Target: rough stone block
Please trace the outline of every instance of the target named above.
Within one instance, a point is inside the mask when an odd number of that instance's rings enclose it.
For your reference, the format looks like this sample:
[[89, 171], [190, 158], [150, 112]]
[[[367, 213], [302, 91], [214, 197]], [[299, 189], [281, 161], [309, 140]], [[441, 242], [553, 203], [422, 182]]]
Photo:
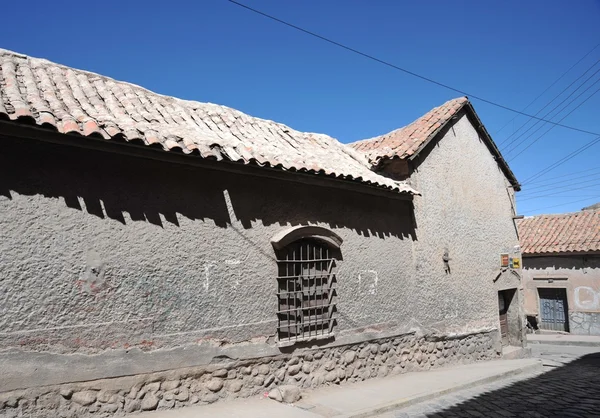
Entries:
[[301, 368], [300, 365], [296, 364], [297, 365], [293, 365], [288, 368], [288, 371], [287, 371], [290, 376], [293, 376], [299, 373]]
[[227, 376], [228, 372], [228, 370], [226, 369], [217, 369], [219, 370], [215, 370], [212, 374], [213, 377], [223, 378]]
[[348, 364], [353, 363], [356, 358], [356, 352], [351, 350], [347, 351], [343, 354], [343, 360], [344, 364]]
[[51, 410], [60, 408], [61, 399], [60, 395], [53, 393], [43, 395], [38, 398], [36, 402], [37, 406], [43, 409]]
[[161, 383], [161, 389], [165, 391], [170, 391], [175, 389], [179, 387], [181, 383], [179, 380], [172, 380], [168, 381], [165, 381]]
[[153, 393], [147, 393], [144, 397], [142, 401], [140, 406], [143, 411], [153, 410], [157, 408], [159, 401], [158, 397]]
[[268, 365], [266, 364], [262, 364], [257, 368], [258, 374], [263, 375], [267, 375], [270, 373], [270, 369]]
[[230, 383], [229, 383], [228, 387], [231, 392], [235, 393], [239, 392], [242, 388], [242, 386], [243, 386], [241, 382], [236, 380]]
[[210, 390], [214, 392], [221, 390], [224, 384], [223, 379], [217, 378], [213, 378], [207, 383], [206, 387]]
[[69, 388], [65, 388], [60, 390], [60, 394], [63, 398], [68, 399], [70, 399], [74, 391], [72, 391], [74, 390]]
[[293, 403], [297, 401], [301, 398], [301, 392], [299, 387], [292, 385], [284, 385], [276, 388], [269, 392], [268, 397], [280, 402], [289, 403]]
[[172, 399], [168, 400], [163, 398], [163, 399], [160, 400], [158, 406], [159, 409], [170, 409], [175, 407], [175, 401]]
[[336, 366], [336, 362], [334, 360], [330, 360], [326, 362], [324, 366], [325, 370], [329, 371], [333, 370]]
[[117, 412], [119, 408], [117, 404], [106, 404], [101, 406], [99, 412], [109, 414]]
[[104, 403], [116, 403], [118, 398], [117, 391], [113, 390], [102, 390], [98, 392], [97, 396], [97, 400]]
[[87, 406], [93, 404], [96, 400], [97, 396], [97, 392], [95, 391], [85, 390], [87, 391], [84, 391], [76, 392], [72, 395], [71, 400], [76, 403], [83, 406]]
[[179, 391], [179, 393], [175, 395], [175, 400], [182, 402], [187, 401], [189, 398], [189, 392], [187, 388], [181, 388]]
[[141, 401], [136, 399], [132, 400], [133, 399], [128, 399], [125, 401], [124, 410], [125, 412], [130, 413], [139, 410], [141, 406]]

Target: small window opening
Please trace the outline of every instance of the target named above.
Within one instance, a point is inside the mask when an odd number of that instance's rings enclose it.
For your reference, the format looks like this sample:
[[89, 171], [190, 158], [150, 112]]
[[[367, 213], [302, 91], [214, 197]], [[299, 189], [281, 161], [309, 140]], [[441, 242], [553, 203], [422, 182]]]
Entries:
[[336, 260], [333, 255], [334, 250], [324, 243], [315, 238], [305, 238], [293, 242], [278, 251], [278, 275], [277, 280], [278, 314], [278, 338], [280, 343], [290, 343], [330, 337], [333, 333], [335, 302], [335, 278]]

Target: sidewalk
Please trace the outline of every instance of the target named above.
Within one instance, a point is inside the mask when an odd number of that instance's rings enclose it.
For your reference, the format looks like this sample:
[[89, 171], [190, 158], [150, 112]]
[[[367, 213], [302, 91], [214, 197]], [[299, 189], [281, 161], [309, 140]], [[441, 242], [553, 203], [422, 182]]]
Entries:
[[557, 334], [527, 334], [527, 340], [529, 344], [540, 344], [559, 345], [582, 346], [594, 347], [595, 346], [600, 346], [600, 336], [594, 336], [578, 335], [555, 333]]
[[536, 372], [542, 369], [541, 361], [537, 359], [522, 359], [518, 360], [500, 360], [446, 368], [423, 372], [410, 373], [338, 386], [330, 386], [303, 393], [303, 398], [295, 405], [282, 404], [267, 398], [257, 397], [241, 400], [227, 401], [209, 405], [170, 410], [149, 412], [135, 415], [142, 418], [193, 418], [226, 417], [268, 418], [272, 417], [309, 418], [338, 417], [366, 417], [399, 408], [405, 407], [456, 391], [488, 383], [519, 374]]

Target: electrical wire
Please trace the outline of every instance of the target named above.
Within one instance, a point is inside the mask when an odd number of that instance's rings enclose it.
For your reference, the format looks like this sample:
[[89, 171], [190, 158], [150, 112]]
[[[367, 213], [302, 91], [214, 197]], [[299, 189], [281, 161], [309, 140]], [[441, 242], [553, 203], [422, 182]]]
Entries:
[[[549, 101], [540, 109], [534, 114], [537, 116], [545, 109], [549, 106], [560, 96], [567, 91], [597, 65], [600, 59], [595, 62], [578, 77]], [[580, 88], [591, 78], [598, 73], [599, 69], [587, 79], [574, 91], [550, 111], [541, 117], [545, 120], [548, 114], [549, 114], [559, 106], [565, 101]], [[528, 125], [533, 119], [529, 119], [525, 122], [504, 140], [499, 144], [501, 145], [503, 144], [515, 135], [524, 127]], [[505, 147], [509, 146], [516, 141], [519, 137], [527, 132], [535, 126], [541, 122], [538, 119], [534, 124], [516, 138], [509, 142]]]
[[529, 200], [534, 198], [538, 198], [552, 196], [559, 194], [573, 191], [586, 189], [593, 188], [599, 186], [600, 186], [600, 183], [595, 183], [593, 184], [581, 187], [574, 188], [570, 188], [566, 190], [554, 192], [542, 195], [538, 195], [528, 196], [521, 198], [520, 201], [524, 201]]
[[[510, 159], [510, 161], [513, 161], [525, 151], [538, 141], [549, 132], [557, 126], [554, 125], [524, 148], [521, 149], [520, 152]], [[573, 109], [559, 120], [559, 122], [563, 120], [573, 113], [576, 110], [584, 104], [596, 94], [600, 91], [600, 88], [599, 88], [582, 102], [580, 103]], [[600, 81], [600, 78], [595, 84]], [[586, 89], [582, 94], [586, 92]]]
[[[590, 171], [594, 172], [596, 171], [600, 171], [600, 167], [597, 167], [589, 169], [573, 172], [572, 172], [562, 175], [541, 180], [529, 182], [529, 184], [550, 183], [555, 181], [553, 180], [570, 177], [583, 173], [589, 173]], [[586, 176], [582, 176], [578, 177], [574, 177], [577, 178], [588, 177]]]
[[531, 118], [575, 131], [593, 135], [600, 135], [600, 134], [591, 131], [550, 121], [518, 110], [467, 92], [465, 91], [440, 82], [398, 66], [389, 62], [353, 48], [293, 24], [261, 11], [234, 0], [225, 0], [231, 3], [277, 22], [334, 45], [384, 65], [436, 85], [491, 105], [509, 111]]
[[[529, 188], [523, 192], [519, 192], [520, 196], [526, 195], [532, 193], [536, 193], [543, 192], [547, 190], [554, 190], [558, 188], [571, 187], [569, 186], [581, 184], [586, 182], [600, 180], [600, 173], [596, 173], [592, 175], [581, 176], [554, 182], [551, 184], [541, 185], [534, 187]], [[581, 178], [590, 179], [588, 180], [580, 181]], [[568, 183], [561, 186], [559, 186], [564, 183]]]
[[[580, 89], [593, 77], [600, 71], [600, 68], [589, 77], [567, 96], [549, 111], [541, 117], [551, 119], [557, 116], [597, 83], [600, 81], [600, 78], [595, 81], [572, 100], [568, 103], [555, 114], [551, 115], [557, 108], [563, 104]], [[516, 137], [504, 147], [509, 149], [504, 151], [506, 153], [512, 152], [516, 147], [524, 142], [528, 138], [529, 138], [545, 126], [545, 122], [537, 121], [522, 133]], [[521, 141], [517, 142], [520, 138], [540, 123], [540, 126]], [[521, 126], [525, 126], [528, 122], [527, 122]], [[550, 101], [544, 108], [551, 103]]]
[[[577, 198], [588, 197], [594, 197], [597, 195], [593, 194], [595, 195], [585, 194], [587, 195], [565, 195], [555, 196], [554, 199]], [[527, 200], [543, 199], [547, 196], [541, 196], [537, 197], [533, 197], [530, 199]], [[565, 191], [563, 192], [567, 192], [569, 191]]]
[[[526, 106], [521, 110], [524, 112], [557, 83], [567, 74], [580, 63], [586, 58], [595, 50], [600, 46], [600, 43], [598, 43], [589, 51], [574, 64], [567, 70], [561, 75], [541, 93]], [[505, 128], [516, 119], [520, 115], [516, 115], [498, 130], [494, 133], [497, 135]], [[505, 139], [497, 145], [500, 146], [507, 140]]]
[[[569, 205], [571, 204], [589, 200], [593, 199], [591, 198], [584, 198], [586, 199], [582, 199], [569, 202], [561, 204], [544, 207], [522, 212], [524, 214], [528, 213], [535, 212], [552, 208]], [[595, 199], [600, 199], [600, 195], [599, 195], [594, 198]]]
[[522, 182], [522, 185], [526, 184], [530, 181], [534, 180], [549, 172], [557, 167], [561, 165], [578, 155], [582, 152], [600, 142], [600, 136], [598, 136], [574, 151], [543, 169], [539, 171], [533, 175]]

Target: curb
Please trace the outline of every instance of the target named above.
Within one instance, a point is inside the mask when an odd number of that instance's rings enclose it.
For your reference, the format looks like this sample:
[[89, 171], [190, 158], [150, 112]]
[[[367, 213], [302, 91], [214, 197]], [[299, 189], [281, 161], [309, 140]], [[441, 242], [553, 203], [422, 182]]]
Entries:
[[576, 341], [563, 341], [561, 340], [557, 341], [551, 340], [553, 341], [535, 340], [528, 340], [527, 343], [534, 345], [552, 345], [569, 346], [592, 347], [600, 347], [600, 342]]
[[541, 371], [543, 366], [541, 360], [532, 364], [520, 367], [515, 369], [462, 384], [457, 385], [453, 387], [436, 391], [428, 394], [415, 396], [410, 398], [401, 399], [385, 404], [368, 409], [353, 412], [349, 414], [336, 416], [336, 418], [363, 418], [370, 417], [393, 410], [403, 408], [434, 399], [438, 397], [481, 385], [491, 383], [506, 378], [521, 374]]

